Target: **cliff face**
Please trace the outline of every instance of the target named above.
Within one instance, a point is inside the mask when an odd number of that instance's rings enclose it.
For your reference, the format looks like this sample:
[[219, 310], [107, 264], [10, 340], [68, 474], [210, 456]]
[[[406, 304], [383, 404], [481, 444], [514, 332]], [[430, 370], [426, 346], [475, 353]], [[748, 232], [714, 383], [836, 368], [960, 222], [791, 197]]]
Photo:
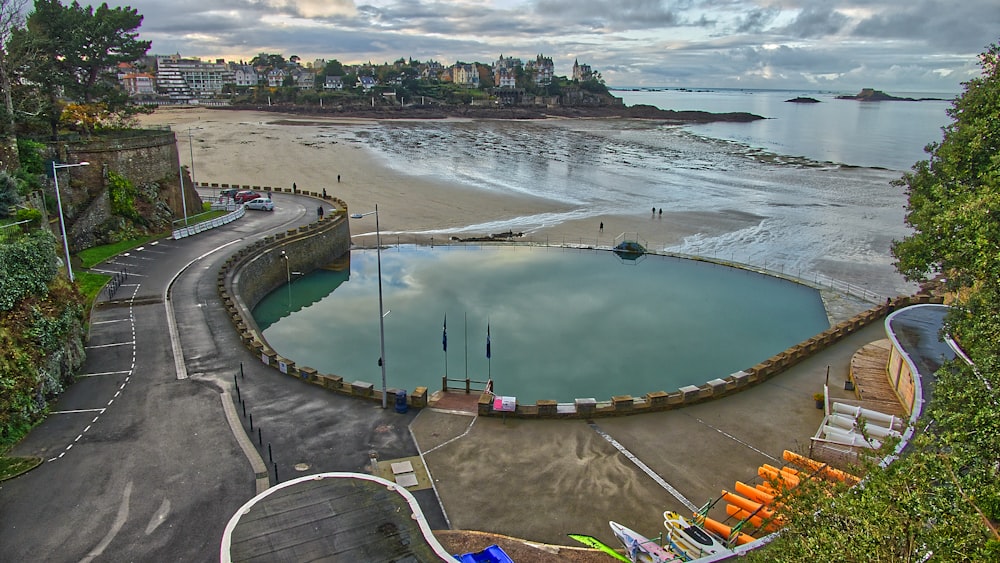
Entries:
[[[185, 207], [189, 216], [201, 212], [201, 201], [193, 186], [187, 170], [183, 170], [184, 196], [180, 192], [181, 177], [178, 173], [179, 156], [174, 132], [167, 130], [133, 130], [72, 143], [63, 143], [54, 147], [56, 161], [70, 163], [87, 162], [91, 165], [60, 170], [59, 185], [71, 248], [73, 252], [140, 234], [150, 234], [169, 230], [172, 218], [184, 216]], [[111, 172], [125, 179], [135, 190], [132, 198], [134, 213], [132, 217], [123, 217], [112, 212], [109, 195]]]

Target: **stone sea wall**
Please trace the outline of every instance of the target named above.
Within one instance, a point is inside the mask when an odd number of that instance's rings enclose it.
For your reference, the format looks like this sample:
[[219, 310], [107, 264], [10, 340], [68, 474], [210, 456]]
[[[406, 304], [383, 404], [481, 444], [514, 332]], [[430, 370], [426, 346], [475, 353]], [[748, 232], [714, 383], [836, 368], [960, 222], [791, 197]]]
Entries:
[[[316, 384], [332, 391], [369, 400], [382, 401], [382, 392], [374, 384], [360, 381], [346, 381], [340, 376], [319, 373], [315, 368], [297, 365], [294, 359], [279, 356], [264, 339], [251, 314], [253, 307], [266, 295], [287, 281], [289, 271], [308, 272], [326, 266], [348, 253], [351, 245], [347, 206], [342, 200], [299, 189], [296, 193], [323, 199], [332, 204], [337, 210], [310, 224], [262, 239], [230, 256], [218, 273], [217, 284], [219, 294], [244, 345], [266, 365], [276, 368], [282, 373]], [[407, 395], [407, 404], [416, 407], [427, 406], [427, 387], [419, 387]], [[244, 188], [260, 191], [291, 192], [291, 189], [253, 186]], [[393, 404], [401, 390], [387, 389], [386, 402]], [[212, 187], [229, 188], [227, 184], [218, 186], [213, 183]]]
[[[341, 376], [320, 373], [314, 368], [297, 365], [293, 359], [280, 356], [266, 343], [252, 317], [251, 310], [265, 295], [287, 282], [288, 271], [308, 272], [331, 263], [348, 252], [351, 246], [347, 206], [344, 201], [299, 189], [300, 194], [326, 200], [335, 206], [336, 211], [311, 224], [263, 239], [239, 251], [228, 259], [218, 273], [218, 290], [244, 345], [264, 363], [281, 371], [338, 393], [381, 402], [383, 393], [374, 384], [361, 381], [347, 381]], [[485, 393], [479, 397], [478, 414], [482, 416], [510, 416], [520, 418], [588, 418], [637, 414], [674, 409], [727, 396], [761, 383], [868, 325], [882, 320], [894, 310], [916, 304], [942, 302], [939, 297], [921, 293], [888, 301], [837, 324], [827, 330], [752, 367], [698, 386], [690, 385], [671, 392], [655, 390], [640, 397], [625, 395], [613, 397], [609, 400], [578, 399], [573, 403], [562, 403], [552, 400], [540, 400], [533, 404], [497, 405], [493, 394]], [[418, 387], [406, 396], [408, 405], [415, 407], [427, 407], [427, 387]], [[235, 185], [231, 186], [259, 191], [292, 192], [288, 189]], [[386, 402], [392, 404], [403, 390], [387, 389]], [[214, 188], [229, 188], [228, 184], [210, 184]], [[284, 249], [288, 262], [280, 254]]]

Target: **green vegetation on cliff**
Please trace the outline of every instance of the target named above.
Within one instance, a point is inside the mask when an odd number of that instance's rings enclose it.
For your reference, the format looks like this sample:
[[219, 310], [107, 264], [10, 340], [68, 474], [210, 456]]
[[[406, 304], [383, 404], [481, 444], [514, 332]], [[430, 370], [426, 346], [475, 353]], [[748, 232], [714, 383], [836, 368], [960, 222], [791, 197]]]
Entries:
[[52, 234], [43, 230], [37, 230], [0, 245], [0, 349], [4, 350], [0, 363], [0, 451], [18, 440], [46, 411], [49, 399], [60, 393], [84, 360], [84, 300], [76, 288], [65, 277], [57, 276], [57, 243]]
[[931, 159], [917, 163], [897, 184], [906, 188], [909, 196], [907, 222], [914, 234], [893, 245], [898, 269], [913, 281], [939, 277], [953, 299], [953, 312], [947, 320], [947, 332], [955, 336], [976, 367], [959, 360], [946, 364], [936, 375], [933, 398], [925, 408], [918, 432], [902, 456], [886, 468], [866, 467], [867, 478], [861, 485], [829, 495], [815, 487], [804, 487], [784, 502], [789, 523], [772, 544], [748, 557], [753, 561], [1000, 561], [1000, 103], [1000, 48], [994, 43], [980, 58], [984, 74], [969, 82], [949, 113], [954, 122], [945, 128], [943, 142], [927, 147]]

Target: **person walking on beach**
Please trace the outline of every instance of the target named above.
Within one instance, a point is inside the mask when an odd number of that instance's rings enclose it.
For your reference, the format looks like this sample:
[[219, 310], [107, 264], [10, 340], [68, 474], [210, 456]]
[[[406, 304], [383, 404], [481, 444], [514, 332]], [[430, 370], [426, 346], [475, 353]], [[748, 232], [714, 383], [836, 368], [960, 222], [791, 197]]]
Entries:
[[341, 179], [341, 177], [339, 173], [337, 176], [337, 182], [340, 183]]
[[599, 231], [599, 232], [603, 233], [604, 226], [603, 222], [600, 222]]
[[295, 182], [293, 182], [292, 189], [293, 189], [293, 193], [297, 193], [297, 187]]

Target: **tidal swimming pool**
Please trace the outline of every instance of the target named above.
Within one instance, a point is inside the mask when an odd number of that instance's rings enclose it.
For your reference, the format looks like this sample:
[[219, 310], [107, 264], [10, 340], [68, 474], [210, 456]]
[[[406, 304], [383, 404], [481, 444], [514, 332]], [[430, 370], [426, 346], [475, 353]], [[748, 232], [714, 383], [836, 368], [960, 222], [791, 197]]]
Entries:
[[[565, 402], [588, 396], [603, 402], [617, 395], [641, 396], [652, 391], [673, 391], [688, 384], [699, 385], [749, 367], [830, 327], [818, 290], [794, 282], [705, 262], [649, 254], [638, 261], [623, 260], [610, 251], [514, 246], [401, 246], [381, 250], [387, 387], [411, 391], [420, 385], [436, 392], [446, 371], [450, 379], [494, 380], [496, 394], [515, 396], [522, 405], [544, 398]], [[364, 380], [380, 388], [378, 279], [376, 250], [353, 250], [334, 266], [302, 276], [290, 271], [291, 283], [271, 292], [252, 312], [266, 340], [280, 355], [348, 381]], [[447, 325], [447, 352], [444, 345], [445, 321]], [[491, 355], [486, 356], [488, 329]]]

